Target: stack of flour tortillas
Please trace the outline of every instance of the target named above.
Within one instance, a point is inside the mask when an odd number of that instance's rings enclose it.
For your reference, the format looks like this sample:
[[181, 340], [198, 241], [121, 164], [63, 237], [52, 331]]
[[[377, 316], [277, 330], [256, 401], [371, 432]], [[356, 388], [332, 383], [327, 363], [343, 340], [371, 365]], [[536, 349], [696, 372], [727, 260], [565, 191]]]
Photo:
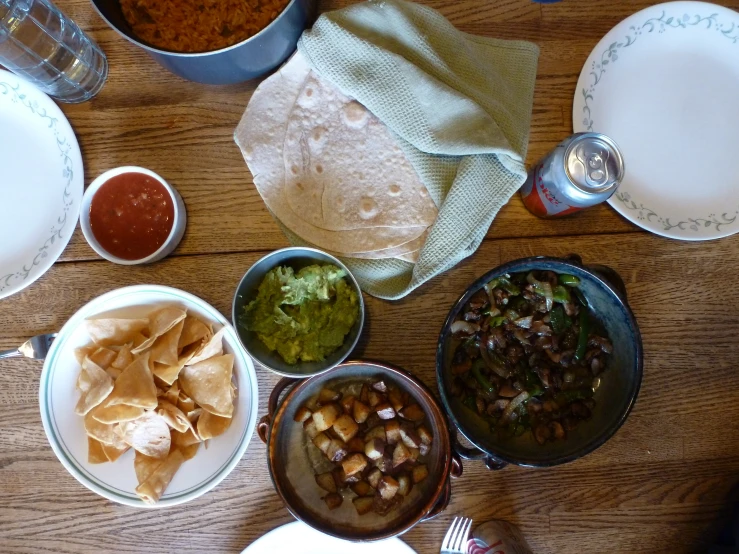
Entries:
[[289, 230], [310, 244], [343, 257], [367, 259], [395, 258], [415, 262], [424, 243], [429, 228], [436, 220], [438, 209], [390, 130], [358, 102], [344, 95], [334, 86], [313, 72], [303, 56], [298, 52], [277, 72], [258, 87], [236, 132], [236, 140], [242, 150], [258, 190], [270, 211]]

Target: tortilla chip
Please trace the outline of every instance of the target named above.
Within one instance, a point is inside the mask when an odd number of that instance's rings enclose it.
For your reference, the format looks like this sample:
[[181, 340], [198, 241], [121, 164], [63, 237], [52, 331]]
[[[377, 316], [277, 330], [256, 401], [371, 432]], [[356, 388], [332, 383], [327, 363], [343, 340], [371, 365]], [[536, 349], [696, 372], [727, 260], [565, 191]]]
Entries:
[[133, 319], [125, 319], [107, 318], [107, 319], [86, 320], [86, 325], [89, 336], [98, 346], [120, 345], [128, 343], [149, 326], [149, 319], [145, 318]]
[[141, 333], [138, 333], [133, 336], [132, 343], [132, 348], [136, 348], [142, 345], [148, 338], [147, 336]]
[[194, 352], [190, 352], [190, 353], [180, 358], [176, 364], [168, 366], [157, 363], [153, 363], [152, 371], [154, 375], [161, 379], [165, 383], [170, 384], [177, 380], [179, 373], [192, 356]]
[[179, 360], [178, 353], [179, 353], [178, 342], [184, 326], [184, 320], [182, 320], [156, 340], [151, 349], [151, 361], [169, 366], [177, 364]]
[[188, 396], [182, 391], [180, 391], [178, 400], [177, 405], [180, 410], [185, 413], [188, 413], [195, 409], [195, 401]]
[[116, 351], [103, 347], [99, 347], [89, 358], [100, 367], [105, 370], [110, 366], [117, 355]]
[[203, 412], [202, 408], [197, 408], [195, 409], [186, 413], [188, 419], [191, 423], [195, 423]]
[[122, 455], [131, 448], [123, 442], [121, 446], [104, 444], [103, 442], [102, 447], [103, 451], [107, 458], [109, 462], [114, 462]]
[[112, 445], [117, 441], [117, 437], [114, 432], [114, 426], [117, 424], [107, 424], [99, 421], [93, 417], [94, 411], [90, 411], [84, 418], [84, 425], [87, 435], [103, 443]]
[[223, 349], [222, 340], [224, 333], [225, 335], [226, 328], [224, 327], [214, 334], [202, 348], [202, 349], [195, 354], [185, 365], [193, 365], [204, 360], [217, 356], [223, 355]]
[[88, 463], [92, 464], [96, 464], [105, 463], [109, 461], [107, 457], [104, 452], [102, 443], [93, 438], [88, 436]]
[[164, 400], [160, 400], [157, 410], [157, 412], [167, 423], [171, 428], [183, 433], [187, 431], [192, 426], [188, 418], [181, 410], [171, 403]]
[[176, 406], [179, 396], [179, 386], [177, 381], [175, 381], [164, 394], [163, 398], [172, 404]]
[[[149, 337], [141, 344], [132, 350], [132, 354], [137, 354], [142, 352], [152, 346], [157, 339], [171, 329], [186, 317], [186, 312], [179, 308], [171, 306], [156, 311], [149, 315]], [[120, 344], [128, 341], [122, 341]]]
[[115, 368], [111, 366], [105, 370], [108, 375], [115, 381], [120, 375], [122, 372], [122, 370]]
[[158, 501], [185, 459], [182, 453], [178, 450], [175, 450], [167, 456], [166, 460], [153, 471], [144, 482], [139, 485], [136, 489], [137, 493], [146, 504], [153, 504]]
[[204, 410], [197, 421], [197, 430], [198, 434], [202, 440], [207, 440], [220, 435], [224, 433], [230, 426], [232, 419], [215, 415]]
[[177, 448], [182, 454], [185, 460], [189, 460], [193, 458], [197, 453], [200, 447], [200, 443], [196, 443], [186, 446], [178, 446]]
[[186, 366], [180, 374], [179, 383], [183, 391], [205, 410], [224, 417], [231, 417], [233, 410], [233, 404], [230, 385], [233, 369], [234, 355], [229, 354], [207, 359], [194, 365]]
[[112, 424], [122, 422], [131, 421], [140, 418], [146, 412], [143, 408], [131, 406], [123, 404], [109, 406], [106, 402], [94, 408], [90, 413], [94, 419], [102, 423]]
[[157, 458], [164, 458], [169, 453], [171, 442], [170, 430], [165, 420], [160, 416], [154, 412], [147, 411], [138, 419], [131, 421], [120, 423], [117, 428], [124, 442], [143, 454]]
[[83, 347], [77, 348], [74, 352], [77, 362], [81, 365], [84, 359], [94, 353], [99, 347], [93, 344]]
[[182, 331], [178, 343], [178, 350], [182, 350], [185, 347], [204, 339], [209, 339], [212, 334], [211, 330], [204, 322], [193, 316], [189, 315], [185, 318]]
[[183, 433], [176, 431], [172, 431], [171, 435], [172, 437], [172, 448], [177, 448], [182, 449], [189, 446], [202, 442], [199, 436], [198, 436], [193, 428], [189, 428], [187, 432]]
[[82, 392], [75, 408], [75, 413], [81, 415], [85, 415], [92, 409], [106, 399], [114, 388], [114, 384], [113, 380], [103, 369], [86, 357], [83, 361], [81, 370], [77, 380], [77, 388]]
[[123, 370], [131, 364], [134, 360], [131, 350], [133, 346], [133, 343], [128, 343], [120, 347], [116, 357], [111, 364], [111, 367], [116, 369]]
[[149, 352], [135, 358], [133, 363], [128, 366], [115, 381], [115, 385], [107, 401], [108, 406], [123, 404], [148, 409], [154, 409], [157, 405], [156, 389], [152, 374], [149, 368]]
[[137, 478], [139, 484], [145, 482], [158, 466], [160, 466], [165, 460], [148, 456], [147, 456], [137, 451], [135, 451], [134, 468]]

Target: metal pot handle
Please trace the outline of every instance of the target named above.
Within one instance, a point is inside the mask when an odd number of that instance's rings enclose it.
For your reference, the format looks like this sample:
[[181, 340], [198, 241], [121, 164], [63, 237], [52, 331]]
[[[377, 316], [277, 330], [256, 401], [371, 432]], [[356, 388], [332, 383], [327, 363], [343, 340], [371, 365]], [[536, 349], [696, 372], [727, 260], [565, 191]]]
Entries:
[[462, 458], [468, 460], [483, 460], [488, 470], [498, 470], [502, 469], [508, 465], [508, 463], [498, 458], [475, 447], [469, 448], [462, 446], [459, 442], [457, 433], [455, 431], [452, 436], [452, 447], [455, 453]]
[[611, 267], [599, 264], [595, 264], [587, 265], [583, 264], [581, 256], [573, 253], [565, 256], [564, 259], [570, 262], [580, 266], [594, 273], [600, 277], [614, 289], [621, 296], [623, 301], [627, 302], [627, 292], [625, 284], [621, 276]]
[[261, 418], [257, 426], [257, 433], [260, 439], [266, 444], [272, 419], [277, 410], [279, 398], [283, 391], [289, 386], [301, 380], [287, 377], [284, 377], [276, 384], [269, 397], [267, 414]]

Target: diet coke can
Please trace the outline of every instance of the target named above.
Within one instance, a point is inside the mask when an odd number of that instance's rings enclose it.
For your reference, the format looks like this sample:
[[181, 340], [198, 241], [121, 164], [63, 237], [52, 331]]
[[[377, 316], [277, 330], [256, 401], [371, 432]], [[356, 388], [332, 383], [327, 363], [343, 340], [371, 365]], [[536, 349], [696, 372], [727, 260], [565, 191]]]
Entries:
[[614, 194], [624, 176], [624, 162], [621, 152], [613, 140], [603, 134], [590, 132], [574, 134], [562, 142], [533, 168], [521, 190], [522, 199], [526, 207], [534, 214], [540, 217], [558, 217], [568, 215], [583, 209], [603, 202]]

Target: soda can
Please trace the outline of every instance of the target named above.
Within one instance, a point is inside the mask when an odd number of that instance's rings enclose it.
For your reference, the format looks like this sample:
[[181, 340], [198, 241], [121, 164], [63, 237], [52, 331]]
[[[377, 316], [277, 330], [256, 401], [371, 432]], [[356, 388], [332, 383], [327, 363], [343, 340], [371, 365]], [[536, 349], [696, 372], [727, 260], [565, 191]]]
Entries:
[[534, 554], [518, 528], [507, 522], [494, 520], [482, 524], [473, 531], [472, 535], [467, 544], [467, 554]]
[[529, 211], [540, 217], [558, 217], [565, 216], [605, 201], [615, 193], [624, 175], [624, 163], [622, 155], [616, 143], [606, 135], [591, 132], [574, 134], [563, 141], [533, 168], [521, 189], [522, 200]]

